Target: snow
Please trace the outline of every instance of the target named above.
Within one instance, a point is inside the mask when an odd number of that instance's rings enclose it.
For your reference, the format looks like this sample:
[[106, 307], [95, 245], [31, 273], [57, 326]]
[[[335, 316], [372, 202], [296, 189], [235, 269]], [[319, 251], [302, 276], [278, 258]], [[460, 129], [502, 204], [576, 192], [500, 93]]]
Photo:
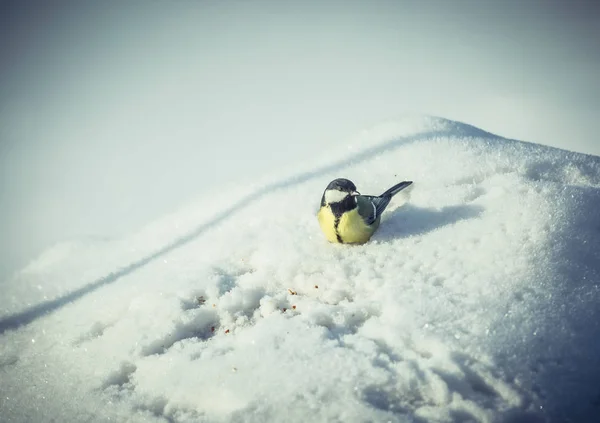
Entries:
[[[56, 246], [19, 272], [6, 284], [0, 302], [0, 411], [3, 421], [132, 421], [209, 422], [324, 421], [463, 422], [596, 421], [600, 394], [600, 287], [600, 157], [502, 138], [462, 123], [425, 116], [410, 116], [363, 131], [340, 147], [257, 179], [226, 184], [189, 206], [160, 219], [133, 234], [119, 239], [86, 238]], [[315, 216], [324, 187], [337, 176], [352, 179], [361, 193], [375, 194], [404, 179], [415, 181], [413, 190], [394, 199], [372, 241], [360, 247], [326, 243]]]

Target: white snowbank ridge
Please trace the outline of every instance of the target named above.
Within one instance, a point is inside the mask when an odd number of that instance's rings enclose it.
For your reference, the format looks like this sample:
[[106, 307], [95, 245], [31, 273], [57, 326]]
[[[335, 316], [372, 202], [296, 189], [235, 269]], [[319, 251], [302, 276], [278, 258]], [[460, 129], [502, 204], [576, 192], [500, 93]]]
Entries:
[[[504, 139], [462, 124], [434, 118], [411, 118], [359, 135], [349, 148], [254, 184], [230, 187], [156, 223], [131, 238], [115, 241], [88, 240], [57, 247], [17, 275], [0, 299], [0, 410], [3, 421], [112, 421], [359, 422], [374, 421], [459, 422], [594, 421], [600, 413], [600, 194], [600, 158]], [[352, 179], [363, 193], [378, 194], [404, 178], [416, 181], [409, 203], [391, 205], [373, 241], [361, 247], [326, 244], [315, 217], [322, 190], [335, 176]]]

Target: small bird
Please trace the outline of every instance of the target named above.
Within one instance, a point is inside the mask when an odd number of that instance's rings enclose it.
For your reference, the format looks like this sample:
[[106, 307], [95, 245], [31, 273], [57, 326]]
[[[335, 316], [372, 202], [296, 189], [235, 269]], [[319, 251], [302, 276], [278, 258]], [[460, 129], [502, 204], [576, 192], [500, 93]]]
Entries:
[[362, 195], [358, 192], [354, 183], [348, 179], [338, 178], [329, 183], [324, 192], [321, 201], [321, 206], [317, 215], [320, 226], [328, 241], [333, 243], [360, 244], [366, 243], [379, 227], [381, 215], [390, 202], [394, 195], [411, 185], [413, 181], [404, 181], [391, 187], [379, 196]]

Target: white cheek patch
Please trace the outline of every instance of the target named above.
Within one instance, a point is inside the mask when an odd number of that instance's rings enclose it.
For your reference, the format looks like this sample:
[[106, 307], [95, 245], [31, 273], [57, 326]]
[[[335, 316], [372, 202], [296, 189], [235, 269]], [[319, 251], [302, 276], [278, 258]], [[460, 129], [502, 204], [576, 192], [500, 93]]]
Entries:
[[349, 194], [347, 192], [343, 192], [338, 190], [326, 190], [325, 193], [325, 202], [328, 204], [340, 202], [346, 198]]

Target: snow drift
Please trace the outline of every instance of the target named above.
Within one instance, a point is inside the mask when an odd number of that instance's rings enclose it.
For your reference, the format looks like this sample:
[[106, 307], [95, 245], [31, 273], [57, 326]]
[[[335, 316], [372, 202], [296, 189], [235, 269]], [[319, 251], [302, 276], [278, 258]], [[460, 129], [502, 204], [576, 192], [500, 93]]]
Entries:
[[[367, 131], [330, 153], [258, 181], [216, 188], [213, 194], [127, 238], [116, 240], [85, 239], [58, 245], [14, 276], [0, 302], [0, 410], [3, 421], [233, 421], [448, 422], [593, 421], [600, 412], [600, 191], [600, 158], [502, 138], [464, 124], [435, 118], [411, 117]], [[328, 245], [319, 230], [315, 215], [323, 188], [334, 177], [349, 177], [363, 194], [376, 193], [405, 178], [416, 182], [409, 199], [394, 199], [372, 241], [364, 246]]]

